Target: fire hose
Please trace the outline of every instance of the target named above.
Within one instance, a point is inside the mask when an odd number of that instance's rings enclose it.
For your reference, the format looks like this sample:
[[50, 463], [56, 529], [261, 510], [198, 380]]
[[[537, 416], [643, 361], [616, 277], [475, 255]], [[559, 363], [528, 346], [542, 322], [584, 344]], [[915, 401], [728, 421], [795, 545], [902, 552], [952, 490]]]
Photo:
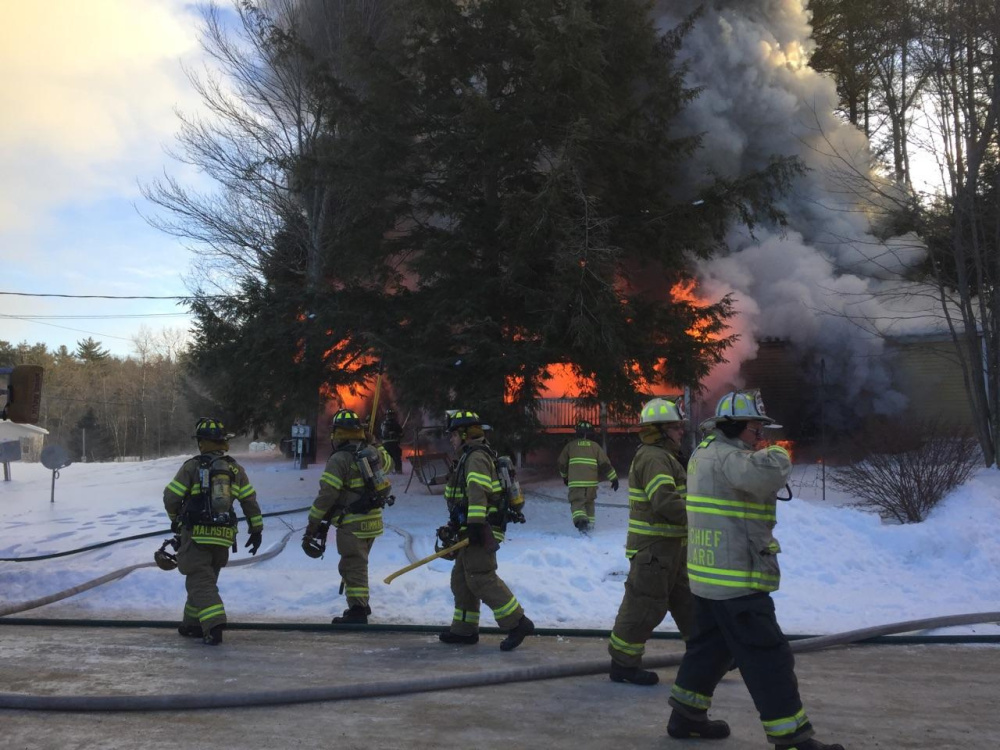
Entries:
[[[55, 711], [133, 711], [188, 710], [256, 706], [271, 706], [397, 696], [466, 688], [604, 674], [608, 668], [607, 658], [483, 672], [456, 674], [402, 680], [244, 693], [189, 693], [159, 695], [81, 696], [40, 696], [0, 693], [0, 709]], [[927, 629], [1000, 621], [1000, 611], [932, 618], [864, 628], [837, 634], [814, 637], [791, 642], [791, 650], [796, 653], [806, 653], [868, 640], [887, 635]], [[682, 654], [644, 657], [644, 667], [655, 669], [680, 665]]]
[[[101, 585], [123, 578], [134, 570], [150, 567], [156, 567], [156, 562], [144, 562], [125, 567], [68, 589], [43, 597], [15, 604], [0, 607], [0, 618], [33, 609], [68, 598]], [[229, 561], [226, 567], [232, 567], [260, 562], [274, 558], [283, 550], [288, 540], [296, 530], [291, 530], [275, 545], [270, 549], [254, 557]]]
[[[27, 601], [0, 607], [0, 618], [38, 608], [76, 595], [105, 584], [121, 579], [135, 570], [156, 566], [155, 562], [143, 562], [119, 569], [73, 587], [42, 597]], [[284, 549], [290, 536], [298, 530], [290, 530], [273, 548], [255, 557], [232, 560], [227, 563], [228, 568], [260, 562], [274, 558]], [[387, 526], [404, 537], [404, 551], [407, 557], [413, 564], [418, 562], [412, 547], [412, 536], [403, 529], [393, 526]], [[391, 576], [393, 578], [431, 560], [426, 559]], [[296, 510], [292, 512], [302, 512], [308, 508]], [[157, 534], [169, 533], [165, 531]]]

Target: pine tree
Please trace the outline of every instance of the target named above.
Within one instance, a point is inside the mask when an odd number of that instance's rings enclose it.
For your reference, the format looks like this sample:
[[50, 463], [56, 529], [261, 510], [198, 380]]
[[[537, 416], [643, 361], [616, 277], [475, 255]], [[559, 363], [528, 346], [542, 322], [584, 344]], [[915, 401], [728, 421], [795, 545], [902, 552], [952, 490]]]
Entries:
[[731, 222], [779, 218], [772, 201], [796, 169], [788, 161], [733, 184], [717, 181], [698, 195], [679, 182], [680, 165], [698, 149], [697, 137], [675, 135], [674, 121], [693, 96], [675, 59], [686, 28], [662, 35], [654, 29], [647, 0], [413, 0], [398, 6], [392, 33], [342, 33], [336, 56], [318, 54], [301, 29], [275, 27], [266, 32], [267, 64], [294, 59], [318, 120], [307, 147], [281, 161], [284, 183], [302, 207], [277, 211], [266, 221], [281, 228], [253, 256], [236, 298], [220, 300], [202, 294], [193, 306], [199, 324], [192, 363], [236, 427], [287, 420], [321, 388], [362, 383], [384, 361], [400, 404], [435, 410], [459, 406], [478, 410], [516, 443], [526, 444], [536, 425], [533, 408], [548, 365], [569, 362], [593, 383], [592, 398], [634, 406], [647, 382], [695, 383], [730, 344], [723, 327], [731, 311], [728, 299], [698, 308], [669, 294], [670, 286], [689, 279], [691, 258], [710, 254]]
[[[533, 404], [547, 365], [569, 361], [594, 382], [593, 397], [621, 404], [635, 404], [642, 381], [695, 383], [730, 342], [721, 332], [730, 311], [728, 299], [698, 310], [669, 296], [668, 286], [687, 277], [691, 255], [708, 255], [736, 208], [752, 219], [794, 171], [787, 162], [740, 185], [715, 184], [702, 198], [702, 209], [691, 207], [696, 197], [677, 181], [678, 165], [698, 148], [698, 138], [673, 136], [675, 118], [692, 96], [674, 59], [685, 29], [660, 36], [652, 24], [649, 3], [641, 0], [418, 0], [398, 66], [415, 89], [407, 102], [415, 130], [409, 167], [414, 176], [413, 221], [402, 240], [412, 281], [393, 298], [400, 325], [387, 335], [392, 381], [404, 397], [424, 407], [474, 407], [521, 442], [534, 430]], [[661, 287], [650, 290], [644, 282], [652, 271]], [[701, 320], [701, 334], [690, 333]]]
[[110, 352], [102, 347], [100, 343], [89, 337], [88, 338], [77, 342], [77, 348], [74, 354], [79, 360], [85, 364], [100, 364], [108, 361], [110, 357]]

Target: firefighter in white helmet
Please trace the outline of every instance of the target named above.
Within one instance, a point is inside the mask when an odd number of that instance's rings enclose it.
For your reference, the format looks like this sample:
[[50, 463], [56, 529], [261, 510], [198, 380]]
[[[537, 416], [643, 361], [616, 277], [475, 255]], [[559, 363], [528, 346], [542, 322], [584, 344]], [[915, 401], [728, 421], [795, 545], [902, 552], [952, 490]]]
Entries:
[[688, 534], [685, 508], [686, 472], [679, 458], [680, 442], [684, 432], [684, 416], [680, 402], [655, 397], [641, 408], [639, 437], [642, 443], [633, 460], [629, 472], [629, 502], [630, 510], [626, 552], [630, 565], [624, 596], [618, 612], [608, 647], [611, 658], [610, 677], [613, 681], [652, 686], [658, 682], [658, 674], [640, 667], [646, 642], [669, 610], [682, 636], [687, 638], [692, 628], [692, 601], [685, 565], [685, 542]]
[[738, 667], [757, 708], [768, 740], [780, 750], [844, 750], [840, 744], [828, 745], [812, 739], [813, 729], [799, 696], [792, 652], [777, 622], [770, 592], [778, 589], [780, 577], [777, 555], [781, 548], [772, 533], [776, 520], [776, 494], [785, 484], [792, 468], [788, 451], [776, 445], [754, 450], [766, 426], [776, 426], [765, 412], [759, 390], [729, 392], [719, 400], [714, 416], [702, 424], [711, 430], [692, 455], [688, 465], [687, 519], [688, 523], [688, 573], [694, 601], [694, 627], [668, 701], [673, 708], [667, 732], [673, 738], [722, 739], [730, 734], [727, 722], [707, 719], [715, 687], [733, 664]]

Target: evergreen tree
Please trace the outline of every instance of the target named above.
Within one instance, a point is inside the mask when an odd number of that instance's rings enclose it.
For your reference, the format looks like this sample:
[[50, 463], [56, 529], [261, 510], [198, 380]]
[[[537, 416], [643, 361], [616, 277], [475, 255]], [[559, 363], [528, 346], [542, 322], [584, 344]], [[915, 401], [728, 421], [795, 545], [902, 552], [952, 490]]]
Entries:
[[103, 348], [100, 342], [94, 341], [90, 336], [88, 338], [77, 342], [77, 348], [74, 354], [79, 360], [85, 364], [100, 364], [108, 361], [110, 357], [110, 352]]
[[[700, 309], [667, 293], [672, 284], [687, 279], [690, 257], [709, 254], [735, 212], [751, 221], [795, 170], [785, 162], [738, 185], [717, 184], [701, 197], [677, 183], [678, 165], [698, 148], [698, 138], [672, 136], [675, 118], [692, 96], [674, 59], [685, 28], [660, 36], [651, 22], [650, 3], [640, 0], [418, 0], [397, 64], [414, 89], [404, 103], [415, 132], [408, 166], [418, 187], [411, 193], [413, 221], [400, 241], [412, 279], [393, 298], [399, 324], [385, 336], [392, 380], [403, 399], [437, 409], [455, 405], [479, 409], [504, 431], [524, 441], [534, 428], [533, 405], [546, 366], [567, 361], [593, 382], [593, 397], [634, 406], [643, 382], [696, 383], [730, 342], [721, 332], [731, 312], [728, 299]], [[659, 280], [660, 288], [648, 289], [650, 272]]]
[[695, 383], [730, 344], [724, 332], [729, 300], [698, 308], [670, 294], [670, 287], [689, 278], [690, 258], [709, 255], [733, 220], [751, 223], [761, 214], [775, 220], [772, 200], [796, 169], [787, 161], [734, 184], [717, 182], [698, 196], [678, 182], [679, 164], [697, 150], [698, 138], [673, 135], [675, 118], [692, 96], [674, 59], [685, 29], [661, 35], [654, 29], [647, 0], [415, 0], [394, 6], [395, 21], [375, 34], [348, 13], [338, 16], [336, 54], [321, 54], [306, 42], [324, 35], [292, 25], [255, 27], [266, 53], [261, 65], [294, 66], [316, 119], [308, 144], [279, 160], [285, 197], [266, 218], [269, 240], [248, 253], [237, 297], [198, 296], [193, 307], [199, 323], [191, 364], [236, 428], [288, 421], [313, 402], [317, 390], [362, 383], [383, 360], [401, 404], [436, 410], [457, 405], [477, 409], [522, 445], [535, 428], [534, 401], [549, 364], [570, 362], [593, 384], [591, 397], [632, 407], [647, 382]]

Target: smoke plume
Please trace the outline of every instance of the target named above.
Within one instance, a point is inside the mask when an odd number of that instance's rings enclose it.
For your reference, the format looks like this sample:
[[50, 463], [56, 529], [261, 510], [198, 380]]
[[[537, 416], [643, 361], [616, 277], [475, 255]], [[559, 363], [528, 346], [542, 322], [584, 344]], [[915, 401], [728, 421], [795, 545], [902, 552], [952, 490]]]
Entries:
[[905, 398], [893, 388], [883, 352], [883, 333], [917, 333], [935, 328], [933, 294], [901, 279], [903, 273], [923, 258], [924, 248], [913, 236], [878, 240], [881, 201], [873, 185], [892, 190], [871, 174], [869, 146], [864, 135], [836, 115], [837, 97], [834, 82], [807, 65], [812, 49], [810, 19], [804, 0], [672, 0], [658, 4], [658, 21], [664, 30], [675, 26], [700, 6], [704, 8], [683, 44], [681, 57], [689, 67], [688, 84], [703, 89], [684, 114], [686, 131], [702, 134], [703, 146], [688, 167], [687, 181], [695, 190], [717, 175], [731, 179], [765, 167], [772, 155], [797, 156], [808, 169], [781, 204], [788, 217], [788, 228], [734, 231], [728, 239], [729, 254], [700, 265], [700, 288], [713, 297], [732, 291], [740, 313], [735, 327], [743, 340], [729, 355], [731, 361], [712, 374], [708, 397], [739, 383], [739, 364], [756, 353], [758, 341], [771, 336], [791, 342], [806, 361], [825, 360], [828, 381], [842, 384], [844, 399], [860, 412], [891, 413], [905, 406]]

